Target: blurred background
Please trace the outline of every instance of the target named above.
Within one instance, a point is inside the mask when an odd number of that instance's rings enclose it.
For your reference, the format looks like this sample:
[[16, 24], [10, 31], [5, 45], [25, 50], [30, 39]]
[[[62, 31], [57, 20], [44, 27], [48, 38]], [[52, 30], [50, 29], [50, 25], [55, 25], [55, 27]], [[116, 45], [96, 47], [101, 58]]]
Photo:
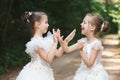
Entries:
[[100, 36], [101, 37], [108, 34], [117, 34], [117, 38], [120, 43], [120, 1], [118, 0], [1, 0], [0, 3], [0, 74], [4, 74], [8, 69], [12, 69], [20, 66], [26, 63], [30, 60], [29, 56], [25, 53], [25, 46], [26, 42], [30, 40], [31, 36], [28, 28], [22, 21], [22, 16], [25, 11], [41, 11], [45, 12], [48, 16], [49, 22], [49, 29], [51, 32], [52, 28], [53, 28], [57, 29], [58, 27], [61, 31], [62, 35], [66, 36], [65, 37], [74, 29], [78, 30], [74, 38], [70, 43], [71, 44], [75, 43], [76, 41], [82, 37], [81, 32], [80, 25], [85, 15], [90, 12], [94, 13], [99, 14], [107, 21], [110, 23], [110, 27], [109, 31], [105, 33], [101, 33]]

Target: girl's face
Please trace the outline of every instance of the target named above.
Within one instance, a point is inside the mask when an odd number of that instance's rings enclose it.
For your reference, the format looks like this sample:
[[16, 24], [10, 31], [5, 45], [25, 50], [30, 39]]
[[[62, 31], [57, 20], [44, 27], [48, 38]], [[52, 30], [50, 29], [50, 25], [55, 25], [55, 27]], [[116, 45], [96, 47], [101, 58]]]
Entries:
[[93, 31], [92, 28], [91, 24], [90, 23], [91, 17], [89, 16], [85, 16], [85, 18], [84, 18], [82, 23], [81, 24], [81, 31], [82, 29], [81, 33], [84, 35], [87, 35]]
[[49, 24], [48, 23], [48, 17], [46, 15], [42, 15], [42, 18], [40, 22], [39, 23], [39, 24], [38, 28], [39, 26], [39, 31], [43, 34], [47, 32]]

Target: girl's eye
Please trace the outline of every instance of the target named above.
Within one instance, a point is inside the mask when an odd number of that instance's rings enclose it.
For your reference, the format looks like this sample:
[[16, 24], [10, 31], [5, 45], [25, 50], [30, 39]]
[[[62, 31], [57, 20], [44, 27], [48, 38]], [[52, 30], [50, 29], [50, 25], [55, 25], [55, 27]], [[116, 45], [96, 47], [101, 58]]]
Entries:
[[85, 24], [85, 21], [82, 22]]
[[48, 23], [48, 21], [45, 21], [45, 23]]
[[84, 24], [86, 24], [85, 21]]
[[82, 23], [85, 24], [85, 23], [84, 19]]

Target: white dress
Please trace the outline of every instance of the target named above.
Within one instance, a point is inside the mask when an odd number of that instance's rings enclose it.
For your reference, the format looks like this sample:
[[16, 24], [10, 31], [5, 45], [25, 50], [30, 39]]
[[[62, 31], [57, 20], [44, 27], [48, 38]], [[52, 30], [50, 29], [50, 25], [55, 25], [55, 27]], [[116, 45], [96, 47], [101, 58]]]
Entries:
[[98, 56], [97, 57], [92, 67], [90, 68], [87, 67], [83, 60], [82, 59], [82, 64], [81, 62], [80, 66], [76, 72], [75, 76], [74, 76], [73, 80], [109, 80], [109, 78], [108, 74], [104, 68], [101, 62], [101, 58], [103, 49], [101, 41], [97, 39], [92, 42], [88, 44], [87, 42], [87, 38], [83, 38], [81, 39], [85, 44], [83, 49], [86, 54], [87, 57], [90, 58], [90, 55], [92, 54], [91, 51], [92, 47], [93, 48], [97, 50], [99, 50]]
[[31, 61], [23, 67], [23, 68], [17, 77], [16, 80], [54, 80], [53, 72], [49, 64], [40, 57], [40, 55], [37, 55], [39, 54], [34, 51], [39, 47], [39, 48], [43, 48], [46, 52], [47, 53], [50, 49], [52, 45], [53, 41], [53, 37], [51, 33], [49, 31], [47, 37], [43, 38], [39, 36], [35, 37], [32, 38], [26, 45], [26, 50], [25, 50], [27, 54], [29, 54], [31, 57]]

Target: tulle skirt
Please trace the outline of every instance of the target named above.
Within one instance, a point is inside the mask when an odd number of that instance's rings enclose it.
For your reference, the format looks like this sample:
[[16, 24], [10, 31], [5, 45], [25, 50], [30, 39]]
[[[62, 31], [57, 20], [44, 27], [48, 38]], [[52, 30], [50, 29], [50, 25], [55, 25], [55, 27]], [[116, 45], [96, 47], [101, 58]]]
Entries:
[[79, 67], [77, 71], [76, 72], [75, 76], [74, 76], [73, 80], [109, 80], [109, 78], [108, 74], [102, 65], [103, 64], [99, 64], [94, 67], [92, 68], [87, 68]]
[[[17, 80], [54, 80], [53, 72], [51, 68], [43, 68], [41, 65], [41, 67], [38, 65], [31, 65], [31, 63], [29, 63], [25, 66], [24, 67], [20, 72], [16, 79]], [[39, 67], [38, 68], [38, 66], [39, 66]]]

